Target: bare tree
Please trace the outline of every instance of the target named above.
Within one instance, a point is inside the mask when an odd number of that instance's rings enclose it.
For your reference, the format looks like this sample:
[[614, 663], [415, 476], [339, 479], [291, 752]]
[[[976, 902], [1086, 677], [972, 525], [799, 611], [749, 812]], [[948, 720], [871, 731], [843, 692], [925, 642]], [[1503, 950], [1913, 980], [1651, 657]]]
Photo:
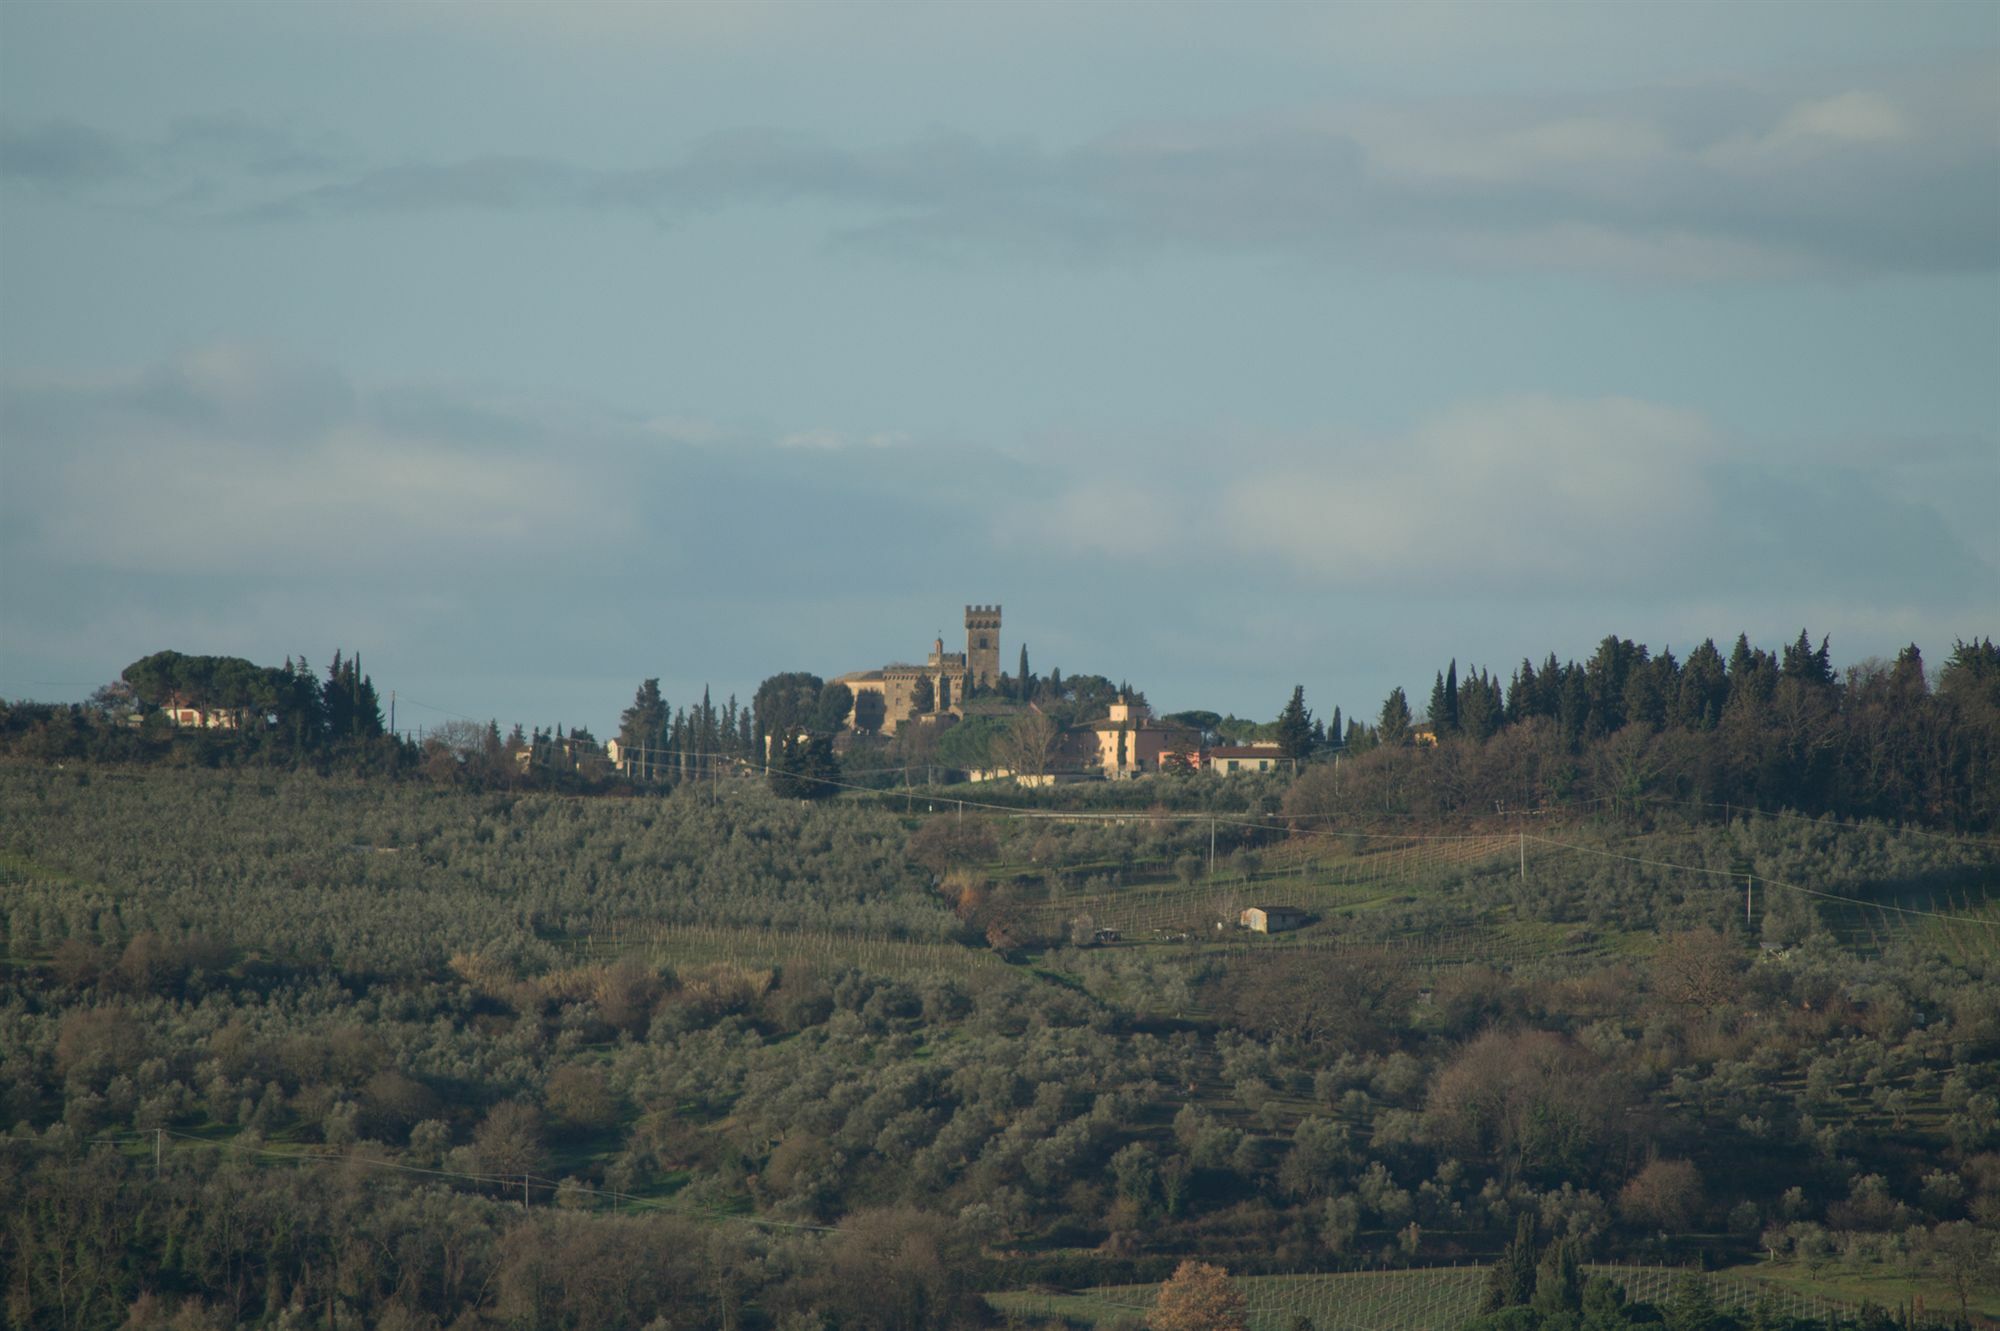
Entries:
[[1039, 709], [1031, 707], [1005, 732], [994, 740], [993, 751], [1001, 764], [1016, 775], [1017, 779], [1027, 778], [1037, 781], [1046, 776], [1059, 731], [1053, 719]]

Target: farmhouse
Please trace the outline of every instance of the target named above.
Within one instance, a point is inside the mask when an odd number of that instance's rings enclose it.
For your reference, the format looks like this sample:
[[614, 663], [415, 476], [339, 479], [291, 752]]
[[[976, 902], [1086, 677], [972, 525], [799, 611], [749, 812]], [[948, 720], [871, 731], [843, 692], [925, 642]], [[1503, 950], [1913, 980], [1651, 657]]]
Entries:
[[1217, 775], [1229, 775], [1240, 772], [1261, 772], [1271, 770], [1284, 760], [1278, 744], [1261, 742], [1239, 746], [1221, 746], [1208, 751], [1203, 766]]
[[1304, 910], [1288, 906], [1254, 906], [1243, 909], [1239, 918], [1239, 927], [1259, 932], [1272, 933], [1292, 930], [1303, 926], [1308, 917]]
[[173, 726], [184, 728], [233, 730], [242, 728], [247, 708], [205, 707], [195, 705], [185, 696], [177, 693], [169, 696], [161, 708], [161, 712]]

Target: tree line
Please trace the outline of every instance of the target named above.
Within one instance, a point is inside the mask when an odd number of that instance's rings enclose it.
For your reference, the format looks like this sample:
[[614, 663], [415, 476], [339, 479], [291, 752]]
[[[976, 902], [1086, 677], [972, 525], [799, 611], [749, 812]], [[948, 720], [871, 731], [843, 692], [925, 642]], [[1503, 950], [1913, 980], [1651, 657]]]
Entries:
[[[1727, 656], [1709, 639], [1681, 658], [1609, 635], [1586, 662], [1524, 659], [1505, 681], [1481, 667], [1461, 672], [1455, 659], [1435, 676], [1426, 716], [1418, 718], [1401, 686], [1386, 697], [1373, 724], [1348, 720], [1338, 746], [1320, 740], [1298, 689], [1277, 722], [1277, 737], [1289, 757], [1351, 758], [1346, 795], [1331, 802], [1354, 814], [1449, 816], [1499, 807], [1521, 809], [1591, 800], [1637, 802], [1660, 795], [1693, 803], [1909, 822], [1968, 832], [1991, 830], [2000, 818], [2000, 651], [1990, 639], [1959, 640], [1933, 683], [1919, 647], [1911, 643], [1891, 661], [1869, 660], [1839, 672], [1831, 665], [1829, 641], [1802, 631], [1795, 642], [1774, 653], [1739, 637]], [[1337, 784], [1331, 773], [1313, 775], [1309, 790], [1325, 805]]]

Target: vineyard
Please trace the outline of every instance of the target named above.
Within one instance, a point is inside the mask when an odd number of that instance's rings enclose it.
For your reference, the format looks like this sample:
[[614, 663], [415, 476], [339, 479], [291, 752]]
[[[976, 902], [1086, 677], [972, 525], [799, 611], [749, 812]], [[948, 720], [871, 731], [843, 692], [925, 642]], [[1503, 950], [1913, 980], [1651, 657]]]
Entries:
[[[1239, 1277], [1232, 1283], [1245, 1298], [1249, 1331], [1393, 1331], [1433, 1331], [1463, 1323], [1479, 1313], [1488, 1275], [1485, 1267], [1438, 1267], [1339, 1274]], [[1746, 1312], [1761, 1301], [1768, 1309], [1784, 1316], [1819, 1320], [1853, 1313], [1857, 1306], [1845, 1301], [1793, 1292], [1741, 1276], [1658, 1266], [1586, 1265], [1585, 1275], [1604, 1275], [1618, 1284], [1631, 1302], [1661, 1305], [1686, 1281], [1698, 1281], [1721, 1311]], [[1142, 1318], [1158, 1298], [1159, 1284], [1100, 1287], [1068, 1293], [1026, 1291], [992, 1295], [988, 1300], [997, 1311], [1060, 1320], [1071, 1327], [1112, 1327]]]

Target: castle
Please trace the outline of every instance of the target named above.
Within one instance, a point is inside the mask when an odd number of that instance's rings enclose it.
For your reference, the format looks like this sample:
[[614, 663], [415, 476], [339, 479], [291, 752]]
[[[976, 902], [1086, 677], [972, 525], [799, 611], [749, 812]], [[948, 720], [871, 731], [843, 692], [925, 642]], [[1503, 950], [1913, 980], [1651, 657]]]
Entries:
[[[964, 652], [945, 652], [942, 638], [936, 639], [924, 665], [900, 663], [840, 676], [834, 681], [847, 686], [855, 699], [849, 726], [857, 730], [876, 730], [892, 736], [900, 725], [917, 716], [960, 715], [966, 696], [975, 688], [994, 688], [1000, 677], [1001, 605], [966, 605], [965, 610], [966, 645]], [[929, 707], [921, 706], [928, 683]]]

